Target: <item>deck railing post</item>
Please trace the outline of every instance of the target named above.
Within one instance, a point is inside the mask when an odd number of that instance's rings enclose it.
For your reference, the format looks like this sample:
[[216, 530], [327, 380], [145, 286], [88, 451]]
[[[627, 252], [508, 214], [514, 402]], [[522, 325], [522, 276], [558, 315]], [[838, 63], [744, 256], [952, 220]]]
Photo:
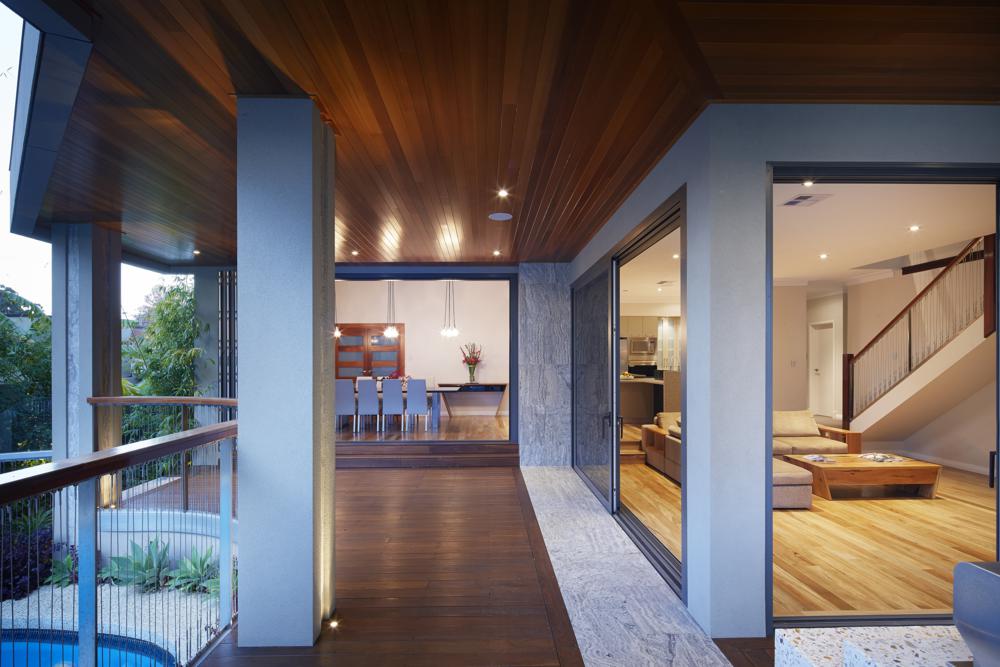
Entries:
[[220, 627], [231, 623], [233, 616], [233, 597], [232, 532], [234, 477], [233, 473], [234, 439], [227, 439], [220, 442], [219, 485], [219, 575]]
[[[189, 510], [189, 479], [190, 455], [188, 451], [181, 453], [180, 461], [181, 471], [181, 492], [182, 508], [185, 512]], [[190, 406], [183, 405], [181, 411], [181, 431], [187, 431], [190, 426]]]
[[97, 584], [98, 558], [97, 547], [98, 523], [98, 479], [92, 478], [81, 482], [77, 486], [77, 515], [78, 537], [77, 541], [78, 563], [78, 604], [79, 608], [78, 621], [79, 662], [80, 667], [97, 667], [97, 629], [98, 623]]

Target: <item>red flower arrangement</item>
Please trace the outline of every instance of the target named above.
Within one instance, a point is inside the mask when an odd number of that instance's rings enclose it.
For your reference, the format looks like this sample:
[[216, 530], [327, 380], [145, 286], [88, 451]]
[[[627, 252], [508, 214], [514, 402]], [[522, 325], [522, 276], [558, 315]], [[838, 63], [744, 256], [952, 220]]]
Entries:
[[462, 356], [462, 362], [467, 366], [469, 374], [469, 383], [475, 383], [475, 373], [477, 365], [482, 361], [482, 347], [478, 346], [474, 343], [470, 343], [460, 348]]

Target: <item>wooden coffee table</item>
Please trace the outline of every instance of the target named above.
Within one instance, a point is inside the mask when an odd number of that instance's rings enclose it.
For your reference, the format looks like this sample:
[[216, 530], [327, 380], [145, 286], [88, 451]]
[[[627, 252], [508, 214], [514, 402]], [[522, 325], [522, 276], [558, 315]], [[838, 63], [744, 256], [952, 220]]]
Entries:
[[857, 454], [825, 455], [829, 462], [817, 462], [809, 460], [803, 455], [784, 455], [787, 461], [811, 471], [813, 475], [813, 494], [829, 500], [833, 500], [830, 489], [833, 486], [879, 486], [910, 485], [919, 487], [919, 495], [925, 498], [934, 498], [942, 466], [899, 456], [903, 461], [879, 463], [863, 459]]

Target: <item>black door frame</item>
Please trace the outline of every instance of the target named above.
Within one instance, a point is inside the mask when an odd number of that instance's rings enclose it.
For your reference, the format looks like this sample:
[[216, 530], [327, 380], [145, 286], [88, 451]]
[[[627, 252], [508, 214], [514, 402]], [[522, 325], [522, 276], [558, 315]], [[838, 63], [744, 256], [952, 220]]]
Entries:
[[[681, 233], [681, 408], [682, 420], [686, 410], [686, 292], [686, 186], [682, 186], [630, 231], [625, 237], [573, 282], [572, 291], [590, 282], [607, 270], [610, 296], [608, 312], [609, 356], [608, 380], [612, 390], [612, 435], [608, 444], [612, 448], [611, 465], [612, 486], [610, 502], [606, 503], [600, 492], [577, 466], [575, 431], [572, 440], [572, 467], [613, 516], [626, 533], [683, 602], [687, 603], [687, 569], [684, 565], [688, 540], [686, 472], [687, 468], [686, 437], [682, 429], [681, 470], [682, 553], [679, 559], [666, 548], [641, 521], [620, 502], [620, 433], [617, 420], [621, 413], [619, 384], [620, 362], [618, 351], [620, 316], [619, 268], [676, 230]], [[575, 424], [576, 387], [572, 387], [573, 424]], [[571, 338], [576, 345], [575, 317], [571, 319], [574, 329]]]
[[387, 280], [410, 281], [435, 281], [444, 280], [467, 281], [504, 281], [508, 283], [509, 350], [508, 369], [508, 436], [506, 440], [430, 440], [393, 442], [399, 445], [458, 444], [467, 443], [518, 444], [519, 402], [518, 377], [518, 266], [514, 264], [481, 265], [477, 264], [436, 264], [352, 263], [336, 265], [335, 279], [351, 281], [372, 281]]
[[[817, 183], [860, 184], [981, 184], [994, 185], [996, 201], [994, 231], [1000, 233], [1000, 164], [928, 163], [768, 162], [766, 227], [767, 243], [767, 308], [768, 348], [766, 368], [768, 387], [766, 425], [767, 432], [771, 431], [773, 365], [770, 353], [773, 315], [773, 185], [777, 183], [800, 183], [809, 178]], [[952, 614], [841, 615], [775, 618], [773, 610], [773, 514], [771, 484], [767, 482], [766, 505], [766, 616], [769, 621], [768, 633], [773, 634], [774, 627], [812, 627], [953, 624]], [[996, 530], [995, 557], [1000, 557], [1000, 483], [995, 488], [995, 512]], [[1000, 402], [995, 407], [996, 439], [993, 450], [1000, 452]], [[767, 481], [771, 475], [771, 456], [767, 455], [766, 469]], [[995, 335], [995, 341], [1000, 341], [1000, 335]], [[1000, 297], [994, 288], [995, 298]], [[999, 373], [995, 382], [1000, 381]]]

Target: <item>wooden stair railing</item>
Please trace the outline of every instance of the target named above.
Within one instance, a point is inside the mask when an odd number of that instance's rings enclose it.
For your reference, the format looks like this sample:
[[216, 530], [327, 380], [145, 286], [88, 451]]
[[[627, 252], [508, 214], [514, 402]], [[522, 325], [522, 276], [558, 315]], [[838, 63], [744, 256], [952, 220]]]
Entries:
[[848, 429], [852, 421], [981, 316], [984, 320], [984, 338], [996, 332], [996, 235], [987, 235], [972, 240], [870, 341], [855, 354], [843, 354], [843, 426]]

